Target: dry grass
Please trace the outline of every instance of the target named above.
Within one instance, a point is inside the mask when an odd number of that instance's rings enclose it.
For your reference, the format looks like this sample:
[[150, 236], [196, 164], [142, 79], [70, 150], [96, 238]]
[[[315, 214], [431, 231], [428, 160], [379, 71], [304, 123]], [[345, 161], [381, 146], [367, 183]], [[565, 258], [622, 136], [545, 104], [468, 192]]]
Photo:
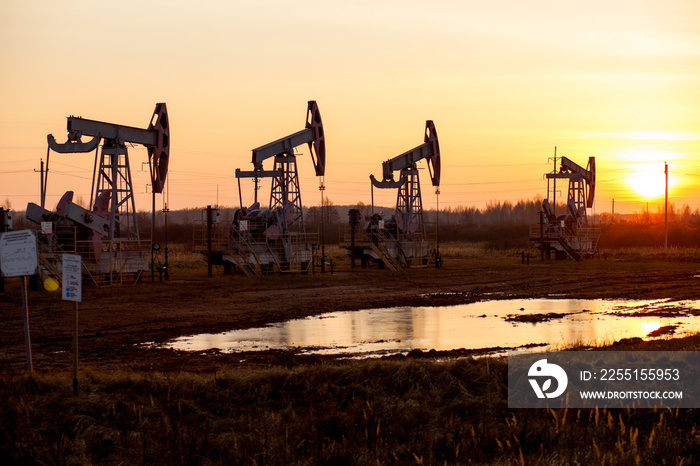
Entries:
[[[622, 248], [608, 249], [601, 251], [601, 259], [624, 261], [639, 261], [700, 262], [700, 248], [691, 248], [670, 247], [667, 251], [663, 248], [637, 247], [635, 248]], [[470, 242], [450, 241], [439, 244], [439, 248], [443, 260], [464, 259], [487, 259], [496, 256], [518, 256], [523, 252], [530, 255], [533, 260], [539, 260], [539, 251], [532, 249], [491, 249], [486, 242]], [[201, 254], [192, 252], [190, 245], [176, 243], [169, 246], [169, 263], [171, 268], [196, 268], [206, 266], [206, 260]], [[345, 249], [336, 244], [325, 245], [326, 263], [334, 262], [336, 267], [346, 268], [350, 261]], [[156, 261], [164, 262], [164, 255], [162, 251], [156, 256]], [[321, 257], [321, 250], [316, 252], [316, 263], [320, 265]]]
[[[193, 268], [206, 267], [206, 261], [201, 254], [192, 251], [191, 245], [181, 244], [183, 243], [171, 243], [168, 247], [168, 263], [171, 268]], [[164, 251], [159, 251], [155, 258], [157, 263], [164, 263], [165, 259], [164, 255]]]
[[68, 376], [19, 377], [3, 381], [0, 390], [0, 456], [9, 464], [446, 464], [698, 464], [700, 448], [697, 410], [540, 410], [507, 408], [507, 367], [504, 360], [463, 360], [444, 363], [425, 361], [361, 361], [290, 368], [245, 368], [212, 375], [90, 372], [81, 375], [81, 393], [73, 398]]
[[[635, 247], [631, 248], [614, 248], [601, 250], [600, 259], [628, 261], [700, 262], [700, 248], [694, 247], [670, 247], [666, 250], [662, 247]], [[532, 249], [495, 249], [489, 248], [487, 243], [481, 242], [470, 243], [453, 241], [440, 244], [441, 255], [445, 258], [470, 259], [498, 256], [512, 256], [524, 252], [531, 255], [535, 260], [539, 260], [540, 254], [538, 250]]]
[[650, 261], [655, 260], [659, 261], [680, 262], [700, 262], [700, 248], [690, 247], [669, 247], [667, 250], [662, 247], [653, 248], [649, 247], [641, 248], [627, 248], [609, 249], [602, 252], [607, 255], [607, 259], [630, 261]]
[[487, 243], [481, 242], [474, 243], [466, 242], [449, 241], [451, 242], [445, 242], [439, 245], [441, 256], [445, 259], [459, 258], [461, 259], [481, 257], [488, 255], [493, 254], [492, 250], [487, 249], [486, 244]]

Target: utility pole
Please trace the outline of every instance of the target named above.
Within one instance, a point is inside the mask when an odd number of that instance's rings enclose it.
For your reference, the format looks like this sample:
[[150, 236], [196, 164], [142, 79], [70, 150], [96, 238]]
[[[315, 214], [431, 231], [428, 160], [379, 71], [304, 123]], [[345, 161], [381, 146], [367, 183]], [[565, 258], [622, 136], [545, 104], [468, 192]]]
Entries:
[[[154, 277], [156, 265], [155, 264], [155, 252], [154, 245], [156, 222], [156, 203], [155, 192], [152, 188], [152, 213], [151, 236], [151, 282], [154, 283]], [[148, 190], [148, 183], [146, 186]]]
[[321, 273], [325, 273], [325, 221], [324, 196], [325, 186], [324, 181], [324, 177], [319, 177], [319, 188], [321, 195]]
[[212, 221], [213, 214], [211, 205], [207, 205], [206, 212], [207, 241], [207, 263], [208, 277], [212, 278], [212, 267], [213, 263], [212, 258]]
[[[553, 189], [552, 193], [553, 195], [552, 210], [554, 215], [556, 216], [556, 178], [554, 178], [553, 181]], [[556, 173], [557, 169], [557, 148], [555, 145], [554, 151], [554, 155], [553, 159], [554, 165], [554, 169], [552, 173]], [[548, 184], [548, 194], [547, 194], [549, 197], [549, 181]], [[551, 157], [550, 160], [552, 159]]]
[[168, 214], [170, 211], [168, 207], [169, 203], [169, 185], [170, 177], [168, 177], [166, 187], [166, 200], [163, 211], [165, 215], [165, 255], [164, 259], [165, 263], [165, 279], [169, 281], [169, 272], [168, 249]]
[[665, 241], [664, 245], [665, 249], [668, 249], [668, 165], [665, 161], [665, 167], [664, 171], [665, 175]]
[[[40, 206], [45, 209], [45, 182], [44, 180], [45, 176], [44, 167], [44, 163], [43, 159], [40, 159], [40, 171], [39, 169], [40, 177]], [[38, 170], [34, 170], [35, 173]]]
[[169, 270], [168, 247], [168, 214], [170, 211], [166, 202], [162, 211], [164, 213], [165, 229], [165, 236], [164, 259], [164, 269], [165, 267], [164, 273], [166, 281], [169, 280]]
[[436, 268], [441, 266], [441, 259], [439, 249], [439, 200], [440, 190], [437, 186], [435, 190], [436, 198], [436, 226], [435, 230], [436, 238], [435, 261]]
[[439, 247], [439, 199], [440, 191], [439, 187], [436, 187], [435, 191], [436, 197], [436, 241], [437, 247]]

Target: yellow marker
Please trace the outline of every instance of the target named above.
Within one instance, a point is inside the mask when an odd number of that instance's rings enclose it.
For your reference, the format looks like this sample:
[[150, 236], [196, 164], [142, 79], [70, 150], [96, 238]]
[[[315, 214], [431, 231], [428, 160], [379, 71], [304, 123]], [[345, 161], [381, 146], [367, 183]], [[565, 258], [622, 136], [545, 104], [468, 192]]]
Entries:
[[56, 291], [59, 287], [59, 282], [55, 279], [50, 277], [45, 280], [44, 279], [43, 285], [46, 290], [51, 292]]

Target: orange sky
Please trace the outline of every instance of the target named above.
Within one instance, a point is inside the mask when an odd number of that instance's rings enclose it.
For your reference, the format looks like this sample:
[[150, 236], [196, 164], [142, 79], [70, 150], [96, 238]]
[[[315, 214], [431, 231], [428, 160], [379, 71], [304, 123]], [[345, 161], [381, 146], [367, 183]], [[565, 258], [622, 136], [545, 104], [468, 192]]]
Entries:
[[[637, 186], [663, 185], [663, 163], [669, 162], [672, 202], [700, 207], [700, 34], [697, 28], [700, 6], [696, 0], [518, 1], [371, 1], [346, 2], [226, 1], [194, 3], [175, 0], [164, 2], [3, 2], [0, 6], [0, 58], [0, 203], [9, 200], [16, 211], [39, 199], [39, 160], [46, 157], [46, 134], [66, 140], [66, 117], [71, 115], [146, 128], [156, 102], [168, 103], [172, 143], [168, 200], [170, 209], [217, 204], [234, 207], [239, 201], [234, 169], [250, 169], [251, 149], [304, 128], [307, 100], [319, 102], [327, 140], [326, 194], [335, 204], [370, 202], [369, 174], [381, 175], [381, 162], [422, 143], [425, 119], [434, 119], [442, 152], [441, 205], [484, 207], [488, 202], [525, 199], [546, 195], [544, 173], [551, 170], [554, 150], [584, 166], [591, 155], [598, 160], [596, 212], [610, 211], [613, 198], [616, 213], [658, 208], [663, 198]], [[47, 203], [51, 207], [68, 188], [89, 200], [94, 154], [52, 154]], [[138, 146], [129, 150], [138, 210], [150, 210], [146, 149]], [[304, 205], [319, 205], [320, 195], [307, 149], [302, 147], [299, 165]], [[424, 207], [435, 207], [435, 196], [425, 169], [422, 173]], [[393, 205], [396, 193], [375, 191], [377, 204]], [[253, 199], [251, 182], [244, 182], [244, 205]], [[261, 200], [269, 197], [269, 185], [263, 186]]]

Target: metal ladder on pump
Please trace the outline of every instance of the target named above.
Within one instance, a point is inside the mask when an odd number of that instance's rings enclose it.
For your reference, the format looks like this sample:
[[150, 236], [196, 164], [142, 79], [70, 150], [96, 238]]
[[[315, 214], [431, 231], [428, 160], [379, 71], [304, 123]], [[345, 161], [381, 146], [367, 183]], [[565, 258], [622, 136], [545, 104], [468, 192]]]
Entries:
[[62, 262], [59, 254], [53, 253], [41, 253], [39, 256], [39, 276], [42, 281], [50, 277], [55, 278], [60, 284], [62, 281]]
[[574, 261], [579, 262], [582, 260], [581, 254], [569, 244], [568, 238], [572, 238], [576, 236], [575, 231], [569, 229], [565, 229], [563, 235], [557, 238], [557, 242], [564, 250]]
[[371, 246], [374, 252], [380, 257], [383, 262], [389, 269], [393, 271], [397, 271], [401, 269], [401, 264], [394, 258], [392, 256], [386, 246], [386, 241], [381, 239], [377, 242], [371, 242]]
[[564, 250], [574, 261], [579, 262], [582, 260], [581, 255], [568, 244], [566, 238], [561, 237], [557, 239], [558, 243]]
[[[249, 277], [262, 277], [262, 272], [258, 266], [260, 263], [259, 257], [252, 246], [246, 241], [242, 239], [238, 242], [237, 257], [243, 265], [238, 267]], [[251, 262], [251, 255], [255, 259]]]
[[62, 259], [61, 255], [64, 253], [75, 253], [77, 240], [76, 237], [75, 228], [71, 227], [67, 228], [59, 226], [54, 226], [55, 232], [46, 236], [44, 240], [39, 240], [39, 278], [43, 281], [50, 277], [56, 279], [60, 284], [62, 281]]

